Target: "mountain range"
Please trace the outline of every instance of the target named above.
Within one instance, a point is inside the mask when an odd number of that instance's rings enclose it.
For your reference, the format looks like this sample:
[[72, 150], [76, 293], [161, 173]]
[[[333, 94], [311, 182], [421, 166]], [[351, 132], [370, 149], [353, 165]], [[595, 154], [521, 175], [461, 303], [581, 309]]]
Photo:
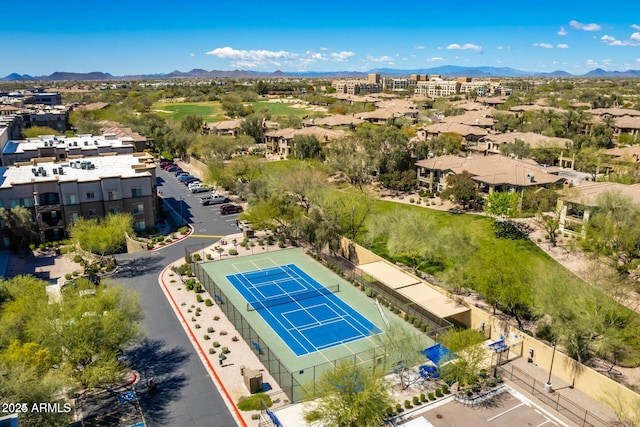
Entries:
[[79, 73], [71, 72], [56, 72], [47, 76], [36, 76], [14, 73], [0, 79], [0, 81], [96, 81], [123, 80], [197, 78], [286, 78], [306, 77], [311, 78], [362, 78], [371, 73], [377, 73], [384, 77], [404, 77], [414, 74], [440, 75], [444, 77], [509, 77], [513, 78], [538, 77], [567, 78], [575, 77], [594, 78], [627, 78], [640, 77], [640, 70], [614, 71], [609, 71], [598, 68], [581, 75], [574, 75], [564, 71], [542, 72], [533, 72], [505, 67], [465, 67], [449, 65], [439, 67], [409, 70], [386, 68], [373, 69], [367, 72], [341, 71], [316, 72], [312, 71], [292, 72], [275, 71], [271, 72], [263, 72], [240, 70], [229, 71], [196, 69], [186, 72], [177, 70], [164, 74], [149, 74], [117, 76], [102, 72]]

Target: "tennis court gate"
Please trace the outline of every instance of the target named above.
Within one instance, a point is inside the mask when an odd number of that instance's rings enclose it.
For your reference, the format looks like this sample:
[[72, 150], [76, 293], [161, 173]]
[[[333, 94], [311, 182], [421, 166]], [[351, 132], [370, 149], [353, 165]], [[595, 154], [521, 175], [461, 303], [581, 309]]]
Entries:
[[[385, 359], [387, 353], [383, 347], [374, 348], [321, 364], [302, 369], [297, 372], [290, 372], [261, 337], [251, 326], [242, 313], [247, 311], [245, 305], [239, 308], [231, 304], [224, 293], [202, 267], [201, 263], [192, 263], [192, 270], [202, 285], [213, 298], [216, 303], [247, 344], [257, 355], [260, 361], [270, 373], [293, 404], [304, 399], [304, 387], [313, 388], [324, 372], [342, 363], [349, 363], [369, 367], [377, 366], [383, 368]], [[420, 348], [427, 348], [433, 342], [424, 334], [418, 334], [410, 339]], [[186, 259], [191, 259], [188, 253]]]

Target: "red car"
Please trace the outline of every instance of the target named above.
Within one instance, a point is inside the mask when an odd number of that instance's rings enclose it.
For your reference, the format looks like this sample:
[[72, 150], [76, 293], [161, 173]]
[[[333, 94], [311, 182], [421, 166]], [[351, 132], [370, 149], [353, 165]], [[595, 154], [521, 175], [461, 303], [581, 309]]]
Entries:
[[230, 214], [239, 213], [243, 211], [243, 209], [241, 206], [233, 204], [225, 204], [220, 206], [220, 214], [223, 215]]

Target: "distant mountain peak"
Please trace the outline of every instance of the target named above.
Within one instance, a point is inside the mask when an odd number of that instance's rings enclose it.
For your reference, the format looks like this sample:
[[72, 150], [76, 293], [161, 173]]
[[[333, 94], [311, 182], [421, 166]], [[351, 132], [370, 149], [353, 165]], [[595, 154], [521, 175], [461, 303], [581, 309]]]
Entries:
[[453, 65], [443, 65], [438, 67], [418, 69], [404, 69], [380, 68], [362, 72], [356, 71], [312, 71], [286, 72], [279, 70], [271, 72], [265, 72], [235, 69], [230, 71], [216, 70], [193, 69], [187, 72], [176, 70], [169, 73], [163, 73], [139, 75], [115, 76], [102, 72], [79, 73], [73, 72], [55, 72], [48, 76], [33, 77], [25, 74], [12, 73], [0, 80], [5, 81], [34, 80], [45, 81], [68, 80], [74, 81], [83, 80], [89, 80], [98, 81], [102, 80], [125, 79], [133, 80], [137, 79], [206, 78], [267, 78], [303, 77], [316, 78], [364, 78], [370, 73], [376, 73], [390, 77], [407, 77], [412, 74], [440, 75], [445, 78], [462, 77], [468, 77], [487, 78], [491, 77], [520, 78], [534, 77], [559, 78], [584, 77], [605, 78], [640, 77], [640, 70], [614, 71], [609, 71], [598, 68], [581, 75], [575, 75], [559, 70], [551, 72], [534, 72], [506, 67], [491, 67], [487, 66], [469, 67]]

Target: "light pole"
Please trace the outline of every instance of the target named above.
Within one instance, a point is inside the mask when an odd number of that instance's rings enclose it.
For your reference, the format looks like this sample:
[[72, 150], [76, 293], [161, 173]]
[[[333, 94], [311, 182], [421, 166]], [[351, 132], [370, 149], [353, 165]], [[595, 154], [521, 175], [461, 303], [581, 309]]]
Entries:
[[184, 197], [180, 196], [180, 203], [179, 201], [180, 207], [180, 226], [182, 226], [184, 222], [183, 217], [183, 198]]
[[555, 355], [556, 347], [556, 341], [552, 342], [553, 348], [552, 356], [549, 374], [548, 380], [546, 384], [545, 385], [545, 390], [550, 393], [553, 392], [553, 389], [551, 381], [552, 372]]

